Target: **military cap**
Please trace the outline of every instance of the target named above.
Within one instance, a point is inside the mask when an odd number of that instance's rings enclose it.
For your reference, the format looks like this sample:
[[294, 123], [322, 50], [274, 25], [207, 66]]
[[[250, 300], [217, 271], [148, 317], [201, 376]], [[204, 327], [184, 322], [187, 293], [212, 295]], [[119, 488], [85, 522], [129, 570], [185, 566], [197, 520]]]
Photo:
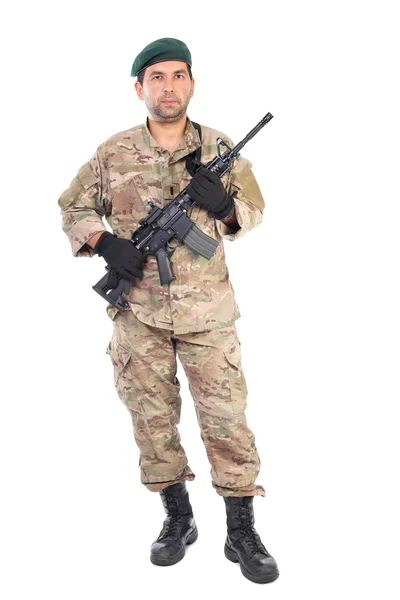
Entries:
[[137, 76], [138, 73], [145, 68], [156, 63], [171, 60], [175, 60], [184, 62], [191, 66], [192, 62], [190, 51], [184, 42], [174, 38], [161, 38], [149, 44], [138, 54], [133, 63], [131, 71], [131, 76]]

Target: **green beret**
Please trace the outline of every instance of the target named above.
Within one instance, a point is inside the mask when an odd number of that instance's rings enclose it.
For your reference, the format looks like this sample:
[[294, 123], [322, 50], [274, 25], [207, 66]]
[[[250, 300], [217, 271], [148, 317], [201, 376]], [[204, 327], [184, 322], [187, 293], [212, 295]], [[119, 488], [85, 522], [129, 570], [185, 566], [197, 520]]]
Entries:
[[191, 55], [189, 50], [185, 43], [175, 38], [161, 38], [149, 44], [138, 54], [133, 63], [131, 71], [131, 76], [136, 76], [143, 69], [156, 63], [171, 60], [175, 60], [184, 62], [191, 66]]

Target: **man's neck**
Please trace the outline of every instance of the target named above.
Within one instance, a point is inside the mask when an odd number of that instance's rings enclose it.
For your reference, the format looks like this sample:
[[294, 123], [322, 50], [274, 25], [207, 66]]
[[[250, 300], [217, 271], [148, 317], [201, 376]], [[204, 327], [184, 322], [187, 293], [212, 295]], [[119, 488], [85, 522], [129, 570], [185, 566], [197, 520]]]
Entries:
[[173, 123], [163, 123], [153, 120], [148, 117], [148, 127], [152, 136], [162, 148], [166, 150], [171, 154], [176, 147], [177, 147], [184, 136], [187, 120], [186, 114], [183, 118], [178, 121]]

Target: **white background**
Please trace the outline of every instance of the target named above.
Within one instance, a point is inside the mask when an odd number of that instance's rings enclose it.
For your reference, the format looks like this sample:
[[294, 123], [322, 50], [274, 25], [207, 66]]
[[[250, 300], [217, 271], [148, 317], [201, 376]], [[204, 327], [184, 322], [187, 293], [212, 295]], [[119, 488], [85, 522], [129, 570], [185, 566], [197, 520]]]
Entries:
[[[399, 598], [399, 455], [397, 406], [399, 402], [399, 27], [394, 2], [316, 1], [263, 3], [105, 2], [83, 1], [78, 3], [20, 2], [2, 18], [2, 299], [1, 485], [0, 594], [3, 599], [132, 599], [140, 593], [150, 598], [268, 596], [276, 599]], [[196, 121], [223, 131], [237, 143], [269, 110], [275, 117], [248, 145], [242, 155], [251, 160], [266, 202], [263, 224], [234, 243], [225, 242], [228, 266], [242, 316], [237, 322], [249, 392], [247, 420], [255, 433], [262, 464], [258, 481], [268, 494], [254, 499], [257, 531], [280, 567], [281, 577], [268, 587], [251, 583], [224, 556], [225, 506], [211, 486], [209, 467], [183, 370], [179, 367], [183, 404], [180, 433], [196, 479], [188, 485], [200, 536], [180, 563], [166, 569], [149, 562], [150, 546], [161, 529], [164, 513], [159, 496], [146, 490], [139, 480], [138, 455], [129, 415], [114, 390], [112, 365], [105, 352], [112, 330], [103, 301], [90, 287], [105, 273], [103, 260], [73, 259], [56, 202], [81, 166], [110, 135], [145, 121], [145, 105], [137, 99], [129, 69], [137, 53], [151, 41], [165, 36], [183, 39], [192, 51], [195, 95], [187, 114]]]

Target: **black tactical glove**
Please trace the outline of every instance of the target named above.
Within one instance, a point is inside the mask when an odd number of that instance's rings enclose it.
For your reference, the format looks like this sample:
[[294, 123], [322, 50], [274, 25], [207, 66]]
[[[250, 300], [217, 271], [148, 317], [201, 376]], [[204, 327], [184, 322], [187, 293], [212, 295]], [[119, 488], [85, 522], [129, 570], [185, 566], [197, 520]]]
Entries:
[[214, 215], [216, 219], [222, 220], [228, 218], [233, 214], [235, 207], [234, 201], [227, 193], [219, 177], [213, 172], [202, 167], [200, 167], [191, 180], [186, 190], [190, 197], [200, 206]]
[[136, 248], [130, 240], [120, 238], [106, 231], [99, 238], [93, 250], [94, 252], [103, 257], [109, 266], [111, 267], [109, 275], [108, 284], [112, 287], [116, 287], [118, 282], [118, 276], [134, 282], [135, 278], [142, 278], [143, 274], [143, 255], [141, 251]]

